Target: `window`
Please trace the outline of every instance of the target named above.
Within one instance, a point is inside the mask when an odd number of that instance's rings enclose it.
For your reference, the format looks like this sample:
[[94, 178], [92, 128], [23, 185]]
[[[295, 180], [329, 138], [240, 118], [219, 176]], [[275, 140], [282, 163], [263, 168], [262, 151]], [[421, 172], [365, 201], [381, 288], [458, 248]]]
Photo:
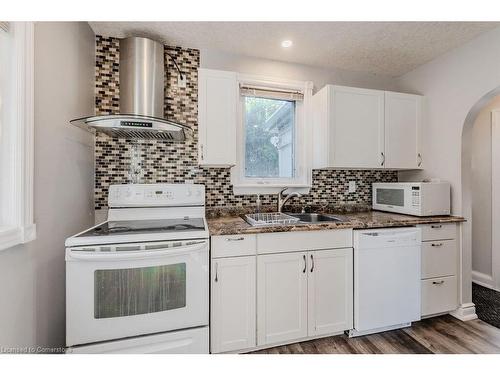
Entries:
[[35, 238], [35, 226], [33, 222], [33, 22], [0, 22], [0, 250], [11, 247], [17, 244], [27, 242]]
[[295, 171], [294, 159], [295, 125], [295, 102], [275, 99], [256, 97], [245, 97], [244, 101], [245, 111], [245, 177], [256, 178], [293, 178]]
[[231, 172], [232, 176], [233, 190], [235, 194], [252, 194], [275, 193], [285, 187], [291, 187], [302, 192], [308, 192], [311, 182], [308, 153], [310, 149], [309, 143], [311, 128], [307, 114], [307, 110], [312, 94], [312, 83], [308, 82], [285, 81], [259, 77], [239, 75], [239, 116], [237, 136], [237, 163]]

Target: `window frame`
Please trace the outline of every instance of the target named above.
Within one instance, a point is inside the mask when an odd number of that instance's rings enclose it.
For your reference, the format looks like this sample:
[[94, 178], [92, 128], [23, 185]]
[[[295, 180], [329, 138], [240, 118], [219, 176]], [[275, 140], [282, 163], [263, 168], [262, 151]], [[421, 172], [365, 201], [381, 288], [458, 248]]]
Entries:
[[236, 152], [236, 164], [231, 170], [231, 180], [234, 195], [261, 194], [274, 194], [286, 187], [305, 194], [309, 192], [312, 182], [311, 158], [310, 156], [312, 132], [311, 110], [313, 83], [308, 81], [293, 81], [261, 76], [237, 74], [237, 85], [265, 87], [269, 89], [299, 91], [303, 93], [303, 100], [295, 102], [294, 157], [294, 178], [254, 178], [245, 176], [245, 108], [244, 104], [245, 98], [238, 90], [237, 111]]
[[[6, 127], [1, 131], [7, 134], [7, 143], [10, 150], [0, 150], [0, 162], [4, 160], [0, 167], [0, 191], [2, 195], [0, 200], [5, 205], [0, 217], [0, 250], [8, 249], [16, 245], [34, 240], [36, 236], [36, 226], [34, 222], [33, 205], [34, 144], [34, 22], [13, 22], [8, 24], [13, 34], [12, 72], [10, 85], [12, 96], [12, 100], [8, 108], [9, 112], [9, 121], [1, 125]], [[9, 152], [9, 158], [5, 157], [4, 152]], [[8, 206], [5, 202], [9, 202]]]

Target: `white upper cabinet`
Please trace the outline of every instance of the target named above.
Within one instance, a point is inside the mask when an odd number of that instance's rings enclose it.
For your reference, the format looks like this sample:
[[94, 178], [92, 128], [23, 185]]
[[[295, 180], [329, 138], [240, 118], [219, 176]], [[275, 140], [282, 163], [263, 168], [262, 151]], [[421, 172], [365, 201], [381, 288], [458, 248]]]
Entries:
[[237, 76], [236, 72], [221, 71], [205, 69], [198, 69], [198, 129], [199, 133], [198, 148], [198, 159], [199, 165], [206, 166], [232, 166], [236, 164], [236, 132], [237, 110], [237, 97], [238, 93]]
[[422, 112], [422, 96], [392, 92], [385, 92], [385, 167], [393, 169], [406, 169], [408, 168], [417, 169], [422, 167], [422, 157], [420, 148], [421, 140]]
[[328, 85], [314, 96], [315, 103], [314, 114], [314, 156], [316, 168], [332, 167], [351, 168], [380, 168], [383, 159], [384, 99], [384, 93], [380, 91]]
[[367, 168], [416, 169], [421, 168], [422, 155], [420, 150], [422, 107], [422, 96], [339, 86], [327, 85], [313, 97], [314, 112], [313, 145], [314, 168]]

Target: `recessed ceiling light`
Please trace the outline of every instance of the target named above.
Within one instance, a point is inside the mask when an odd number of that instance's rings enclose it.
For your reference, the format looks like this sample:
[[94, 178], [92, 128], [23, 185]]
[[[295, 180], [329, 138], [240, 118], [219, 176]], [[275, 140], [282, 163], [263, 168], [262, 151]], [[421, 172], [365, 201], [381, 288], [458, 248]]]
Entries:
[[294, 43], [290, 40], [284, 40], [281, 42], [281, 46], [284, 48], [288, 48], [292, 46], [293, 44]]

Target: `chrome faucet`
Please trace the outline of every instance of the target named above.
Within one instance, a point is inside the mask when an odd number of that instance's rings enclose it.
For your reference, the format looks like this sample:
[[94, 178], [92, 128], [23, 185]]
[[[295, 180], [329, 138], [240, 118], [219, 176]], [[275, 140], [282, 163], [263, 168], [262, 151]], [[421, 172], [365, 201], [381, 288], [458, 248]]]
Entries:
[[290, 199], [294, 197], [300, 197], [303, 195], [297, 192], [293, 192], [289, 194], [285, 195], [283, 193], [289, 188], [283, 188], [278, 194], [278, 212], [282, 213], [282, 209], [286, 202]]

